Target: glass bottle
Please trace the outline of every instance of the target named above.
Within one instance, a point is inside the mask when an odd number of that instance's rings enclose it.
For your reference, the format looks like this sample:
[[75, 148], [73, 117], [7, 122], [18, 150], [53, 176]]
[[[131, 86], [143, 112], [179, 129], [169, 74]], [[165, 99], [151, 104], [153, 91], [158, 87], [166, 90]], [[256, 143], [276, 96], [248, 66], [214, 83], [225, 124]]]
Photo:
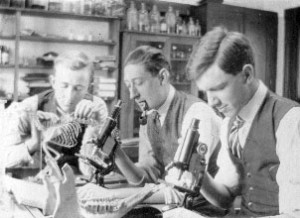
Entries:
[[141, 10], [139, 12], [139, 17], [138, 21], [139, 27], [139, 31], [149, 31], [149, 18], [148, 13], [146, 9], [145, 3], [141, 3]]
[[192, 17], [189, 18], [188, 29], [188, 34], [192, 36], [195, 36], [195, 25]]
[[3, 65], [9, 64], [9, 48], [6, 46], [2, 46], [2, 48], [1, 55], [2, 53], [1, 58], [2, 59], [1, 62]]
[[130, 30], [138, 30], [138, 15], [136, 7], [135, 9], [135, 4], [132, 0], [130, 3], [130, 7], [127, 12], [127, 29]]
[[167, 25], [165, 16], [163, 16], [161, 17], [160, 26], [160, 32], [163, 33], [167, 33]]
[[84, 14], [89, 15], [93, 14], [92, 13], [93, 5], [93, 1], [91, 0], [84, 0], [84, 3], [83, 8], [84, 8], [83, 10]]
[[199, 20], [196, 20], [196, 26], [195, 24], [196, 28], [196, 36], [201, 36], [201, 28]]
[[175, 33], [176, 17], [172, 6], [169, 6], [168, 10], [166, 14], [167, 31], [167, 33]]
[[176, 10], [175, 13], [176, 18], [175, 31], [176, 34], [181, 34], [182, 30], [182, 17], [181, 19], [179, 10]]
[[160, 14], [157, 8], [157, 6], [158, 5], [154, 4], [152, 10], [151, 10], [149, 18], [150, 18], [150, 31], [152, 32], [159, 33], [160, 31]]
[[188, 29], [187, 25], [185, 21], [183, 21], [182, 26], [182, 30], [181, 34], [183, 35], [187, 35], [188, 33]]

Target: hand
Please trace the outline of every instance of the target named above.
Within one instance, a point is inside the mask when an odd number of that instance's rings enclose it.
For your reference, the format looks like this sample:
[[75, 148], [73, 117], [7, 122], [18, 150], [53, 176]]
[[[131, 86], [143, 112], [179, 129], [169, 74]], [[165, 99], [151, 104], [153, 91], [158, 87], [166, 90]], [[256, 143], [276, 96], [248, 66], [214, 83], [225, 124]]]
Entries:
[[74, 116], [76, 118], [84, 119], [88, 119], [92, 118], [93, 114], [96, 112], [97, 108], [97, 107], [93, 102], [89, 100], [83, 99], [77, 105], [75, 109]]
[[38, 150], [41, 142], [41, 133], [38, 129], [34, 120], [35, 119], [31, 119], [30, 124], [31, 134], [30, 138], [26, 139], [25, 144], [27, 146], [28, 152], [32, 155]]
[[44, 130], [56, 124], [60, 121], [60, 118], [54, 113], [41, 111], [37, 111], [36, 113], [37, 119], [35, 119], [36, 123], [35, 123], [39, 130]]
[[181, 170], [176, 167], [172, 167], [168, 172], [165, 178], [165, 181], [184, 188], [193, 189], [196, 184], [197, 181], [195, 176], [190, 172], [185, 170], [185, 171], [181, 172], [183, 171]]

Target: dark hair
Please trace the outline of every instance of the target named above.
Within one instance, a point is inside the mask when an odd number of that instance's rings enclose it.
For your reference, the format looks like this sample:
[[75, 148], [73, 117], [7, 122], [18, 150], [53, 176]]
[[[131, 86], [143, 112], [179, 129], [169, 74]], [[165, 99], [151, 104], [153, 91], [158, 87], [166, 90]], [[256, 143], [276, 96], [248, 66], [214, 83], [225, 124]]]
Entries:
[[254, 57], [253, 53], [252, 48], [249, 41], [246, 36], [241, 33], [237, 32], [228, 32], [225, 28], [221, 27], [217, 27], [212, 30], [205, 34], [205, 35], [195, 47], [192, 54], [187, 66], [187, 70], [192, 78], [195, 79], [199, 78], [207, 69], [215, 63], [226, 73], [235, 75], [242, 71], [244, 64], [250, 64], [254, 66]]
[[170, 65], [167, 59], [163, 53], [162, 50], [149, 46], [140, 46], [136, 48], [136, 49], [129, 53], [124, 63], [125, 63], [124, 66], [131, 64], [140, 64], [144, 66], [145, 66], [145, 70], [150, 72], [152, 76], [157, 76], [161, 69], [164, 68], [170, 71]]

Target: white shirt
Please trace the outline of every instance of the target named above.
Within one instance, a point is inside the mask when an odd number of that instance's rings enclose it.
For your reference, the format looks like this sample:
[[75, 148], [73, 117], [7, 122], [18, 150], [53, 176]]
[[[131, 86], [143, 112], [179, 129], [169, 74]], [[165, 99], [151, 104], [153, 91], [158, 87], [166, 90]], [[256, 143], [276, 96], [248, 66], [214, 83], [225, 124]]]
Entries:
[[[219, 140], [219, 129], [221, 125], [221, 119], [215, 113], [206, 103], [202, 102], [199, 102], [192, 104], [184, 116], [182, 125], [181, 134], [182, 137], [178, 139], [179, 144], [181, 144], [186, 133], [191, 124], [193, 118], [199, 119], [200, 121], [198, 132], [200, 133], [199, 142], [203, 143], [208, 145], [208, 151], [206, 155], [206, 161], [210, 157], [216, 146]], [[172, 101], [175, 95], [175, 88], [172, 86], [170, 86], [170, 90], [167, 98], [163, 105], [157, 110], [160, 116], [159, 117], [162, 126], [163, 125], [168, 111]]]
[[[280, 163], [277, 173], [276, 178], [279, 188], [279, 207], [280, 213], [288, 213], [300, 208], [300, 129], [300, 107], [294, 107], [287, 112], [283, 117], [280, 122], [276, 132], [276, 150]], [[239, 115], [245, 122], [238, 132], [239, 140], [242, 147], [245, 147], [245, 142], [248, 135], [254, 119], [262, 103], [266, 96], [268, 90], [266, 86], [260, 81], [258, 89], [250, 101], [242, 109], [239, 114]], [[236, 181], [237, 173], [229, 160], [228, 153], [224, 151], [224, 146], [222, 146], [217, 162], [220, 169], [216, 176], [216, 180], [221, 183], [228, 185], [230, 188]], [[222, 126], [221, 133], [226, 128], [223, 124]], [[224, 123], [227, 121], [224, 118]]]
[[[206, 144], [208, 148], [208, 150], [205, 156], [207, 162], [211, 157], [212, 153], [219, 142], [219, 133], [221, 122], [221, 118], [217, 116], [213, 109], [203, 102], [196, 102], [190, 106], [183, 119], [181, 133], [182, 137], [178, 139], [178, 143], [181, 143], [185, 135], [187, 130], [190, 126], [192, 119], [195, 118], [200, 120], [199, 128], [198, 131], [200, 135], [199, 142]], [[147, 137], [147, 125], [143, 126], [140, 126], [140, 144], [139, 155], [144, 158], [139, 158], [139, 161], [136, 165], [146, 170], [151, 176], [150, 181], [155, 182], [159, 176], [159, 168], [164, 166], [158, 166], [157, 162], [155, 159], [153, 151], [149, 141]], [[168, 111], [171, 103], [174, 98], [175, 94], [175, 88], [171, 86], [166, 100], [162, 106], [157, 110], [160, 116], [159, 117], [162, 126], [163, 125]], [[153, 111], [149, 111], [150, 114]]]

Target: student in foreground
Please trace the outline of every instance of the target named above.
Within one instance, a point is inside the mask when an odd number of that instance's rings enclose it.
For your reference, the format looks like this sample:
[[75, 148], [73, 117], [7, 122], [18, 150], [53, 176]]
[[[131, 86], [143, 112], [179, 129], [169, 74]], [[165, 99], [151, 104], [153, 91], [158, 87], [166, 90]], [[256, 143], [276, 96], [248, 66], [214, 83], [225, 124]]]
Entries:
[[300, 175], [299, 171], [300, 163], [300, 108], [297, 103], [272, 93], [256, 76], [261, 72], [256, 72], [253, 49], [245, 35], [237, 32], [229, 32], [225, 29], [218, 27], [207, 33], [194, 50], [188, 65], [188, 69], [191, 75], [196, 82], [199, 89], [206, 92], [209, 105], [221, 112], [225, 117], [221, 130], [221, 137], [222, 147], [217, 160], [219, 170], [213, 179], [209, 174], [205, 174], [202, 190], [203, 195], [212, 203], [223, 208], [230, 207], [236, 196], [241, 195], [242, 199], [240, 215], [253, 216], [260, 216], [275, 215], [285, 213], [292, 213], [300, 209]]

